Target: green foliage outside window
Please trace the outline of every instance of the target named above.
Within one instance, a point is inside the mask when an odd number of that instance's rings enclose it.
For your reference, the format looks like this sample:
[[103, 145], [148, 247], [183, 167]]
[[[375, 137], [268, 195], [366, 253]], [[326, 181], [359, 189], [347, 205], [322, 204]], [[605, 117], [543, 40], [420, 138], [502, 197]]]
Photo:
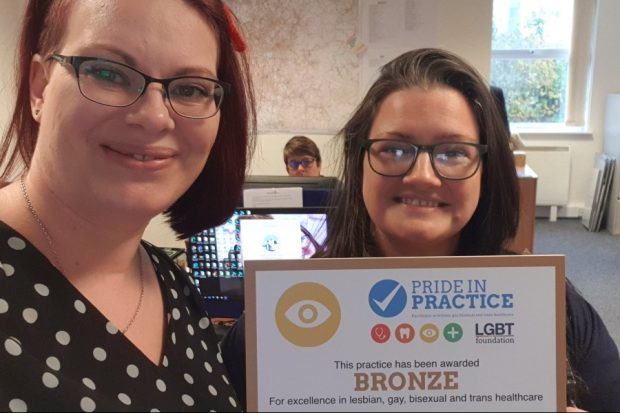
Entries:
[[535, 59], [530, 60], [514, 59], [492, 59], [492, 84], [499, 86], [503, 89], [507, 105], [508, 118], [512, 122], [524, 122], [528, 123], [547, 122], [563, 122], [566, 103], [566, 96], [567, 62], [557, 59]]
[[[502, 87], [506, 101], [509, 122], [538, 123], [548, 122], [561, 123], [565, 120], [566, 97], [568, 72], [568, 63], [567, 58], [493, 58], [491, 65], [491, 84]], [[499, 34], [494, 26], [492, 36], [492, 50], [544, 50], [550, 48], [545, 35], [545, 19], [536, 13], [532, 13], [524, 27], [519, 28], [515, 27], [511, 30]]]

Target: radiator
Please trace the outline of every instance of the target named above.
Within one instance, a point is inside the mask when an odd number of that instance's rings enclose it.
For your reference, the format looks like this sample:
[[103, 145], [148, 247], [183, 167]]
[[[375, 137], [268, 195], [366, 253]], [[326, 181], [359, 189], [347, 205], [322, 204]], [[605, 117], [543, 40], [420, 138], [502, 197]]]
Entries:
[[564, 206], [568, 204], [570, 177], [570, 148], [567, 146], [528, 146], [523, 149], [526, 153], [526, 162], [538, 176], [536, 195], [536, 206], [551, 206], [553, 207]]

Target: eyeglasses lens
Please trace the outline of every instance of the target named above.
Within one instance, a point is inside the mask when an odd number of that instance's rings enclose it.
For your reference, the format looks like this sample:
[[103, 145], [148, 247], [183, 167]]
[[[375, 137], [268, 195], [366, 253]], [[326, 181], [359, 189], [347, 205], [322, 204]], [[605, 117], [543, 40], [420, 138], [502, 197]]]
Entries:
[[[87, 60], [80, 64], [78, 80], [80, 89], [85, 97], [100, 104], [118, 107], [128, 106], [135, 102], [143, 93], [146, 83], [144, 76], [140, 73], [127, 66], [104, 60]], [[192, 118], [207, 118], [216, 114], [224, 96], [224, 89], [220, 84], [209, 79], [197, 77], [183, 77], [171, 81], [167, 87], [167, 95], [172, 107], [179, 115]]]
[[[479, 167], [480, 159], [480, 152], [477, 146], [464, 143], [443, 143], [426, 147], [423, 151], [432, 151], [431, 161], [435, 170], [441, 177], [449, 179], [466, 179], [473, 175]], [[375, 172], [382, 175], [395, 177], [407, 175], [417, 160], [420, 151], [418, 147], [407, 142], [393, 140], [376, 140], [371, 142], [368, 148], [370, 165]]]
[[299, 166], [303, 166], [305, 169], [311, 166], [315, 160], [313, 159], [304, 159], [300, 161], [293, 160], [288, 163], [289, 168], [295, 170], [299, 168]]

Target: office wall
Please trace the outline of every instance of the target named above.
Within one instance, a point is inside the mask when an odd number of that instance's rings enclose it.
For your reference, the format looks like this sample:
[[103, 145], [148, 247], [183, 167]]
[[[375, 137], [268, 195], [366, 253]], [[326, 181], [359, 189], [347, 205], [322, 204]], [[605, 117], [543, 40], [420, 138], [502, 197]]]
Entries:
[[17, 40], [19, 28], [18, 25], [26, 2], [22, 1], [9, 0], [7, 1], [0, 1], [0, 132], [3, 132], [12, 112], [14, 95], [14, 81], [12, 77], [15, 45]]

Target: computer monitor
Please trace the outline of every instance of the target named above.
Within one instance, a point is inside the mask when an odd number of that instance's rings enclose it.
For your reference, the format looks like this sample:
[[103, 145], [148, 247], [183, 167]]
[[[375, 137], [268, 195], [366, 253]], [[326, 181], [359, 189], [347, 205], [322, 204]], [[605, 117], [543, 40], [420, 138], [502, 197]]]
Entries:
[[[250, 175], [246, 177], [243, 189], [277, 188], [298, 187], [302, 187], [302, 199], [304, 207], [323, 207], [328, 205], [331, 192], [336, 189], [338, 182], [338, 178], [331, 176], [309, 177], [270, 175]], [[243, 199], [238, 204], [243, 206]]]
[[338, 181], [337, 177], [332, 176], [306, 177], [282, 175], [248, 175], [245, 180], [244, 189], [253, 188], [293, 187], [312, 188], [321, 188], [334, 189]]
[[207, 310], [213, 318], [236, 318], [242, 313], [244, 306], [244, 267], [243, 263], [245, 259], [295, 259], [310, 258], [325, 242], [327, 235], [327, 212], [325, 207], [306, 207], [302, 208], [237, 208], [232, 216], [223, 224], [215, 228], [205, 230], [190, 237], [188, 241], [188, 264], [196, 286], [205, 300]]

